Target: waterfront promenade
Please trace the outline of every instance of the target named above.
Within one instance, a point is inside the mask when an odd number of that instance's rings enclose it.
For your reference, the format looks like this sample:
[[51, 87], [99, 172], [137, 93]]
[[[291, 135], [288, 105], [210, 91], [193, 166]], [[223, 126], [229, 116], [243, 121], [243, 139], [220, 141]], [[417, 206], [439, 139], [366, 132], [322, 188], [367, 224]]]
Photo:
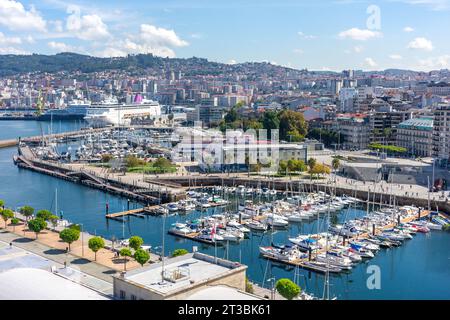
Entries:
[[[63, 242], [59, 237], [59, 231], [65, 228], [57, 227], [54, 231], [50, 229], [46, 229], [39, 234], [37, 240], [35, 233], [29, 230], [24, 223], [17, 226], [8, 225], [6, 229], [2, 226], [0, 239], [9, 243], [12, 242], [20, 244], [27, 244], [27, 249], [34, 248], [40, 249], [45, 248], [47, 249], [42, 251], [47, 257], [51, 257], [63, 265], [65, 261], [68, 264], [74, 263], [83, 266], [93, 264], [98, 265], [94, 269], [98, 268], [107, 276], [124, 270], [124, 257], [119, 257], [115, 254], [121, 247], [117, 242], [115, 245], [109, 240], [105, 239], [105, 248], [98, 251], [96, 262], [95, 255], [88, 247], [88, 241], [93, 235], [83, 232], [78, 240], [72, 243], [69, 253], [67, 252], [68, 244]], [[128, 271], [141, 266], [131, 257], [127, 259], [126, 267]], [[160, 260], [160, 256], [151, 252], [150, 259], [151, 264]], [[19, 218], [21, 214], [16, 214]]]

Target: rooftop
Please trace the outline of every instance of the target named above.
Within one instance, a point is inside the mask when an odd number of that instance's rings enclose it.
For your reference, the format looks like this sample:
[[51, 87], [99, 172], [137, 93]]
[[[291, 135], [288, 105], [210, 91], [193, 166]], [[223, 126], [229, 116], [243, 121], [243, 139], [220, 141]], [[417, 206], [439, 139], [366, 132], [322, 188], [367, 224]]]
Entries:
[[72, 281], [45, 270], [32, 268], [16, 268], [0, 273], [0, 286], [3, 290], [0, 290], [0, 300], [109, 300], [106, 296]]
[[410, 129], [427, 130], [433, 130], [433, 119], [424, 117], [422, 118], [415, 118], [409, 119], [403, 122], [398, 125], [398, 128]]
[[196, 252], [178, 257], [169, 259], [165, 261], [165, 279], [163, 282], [161, 277], [162, 267], [162, 263], [151, 265], [147, 267], [127, 272], [124, 276], [126, 281], [130, 281], [138, 285], [165, 295], [185, 289], [196, 284], [216, 279], [242, 269], [248, 268], [243, 265], [218, 258], [216, 263], [214, 257]]

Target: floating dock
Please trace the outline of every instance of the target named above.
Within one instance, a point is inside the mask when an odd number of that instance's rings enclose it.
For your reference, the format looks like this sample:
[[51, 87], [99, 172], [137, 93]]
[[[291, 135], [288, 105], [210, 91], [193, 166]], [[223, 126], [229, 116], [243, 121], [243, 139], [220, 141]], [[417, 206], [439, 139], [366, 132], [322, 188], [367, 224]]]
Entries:
[[[272, 257], [271, 255], [259, 254], [263, 257], [270, 260], [289, 265], [296, 266], [309, 270], [318, 272], [322, 272], [320, 270], [316, 270], [315, 268], [304, 264], [309, 261], [309, 258], [306, 258], [289, 261], [280, 260]], [[432, 211], [424, 210], [419, 215], [406, 218], [400, 221], [402, 223], [406, 223], [418, 220], [429, 215]], [[395, 227], [394, 223], [375, 229], [375, 234], [378, 234], [382, 232], [391, 228]], [[355, 240], [359, 240], [364, 239], [369, 237], [369, 233], [365, 233], [355, 237], [347, 239], [347, 242]], [[311, 261], [317, 255], [321, 253], [325, 252], [325, 248], [315, 252], [311, 254]], [[344, 271], [346, 270], [341, 270]]]

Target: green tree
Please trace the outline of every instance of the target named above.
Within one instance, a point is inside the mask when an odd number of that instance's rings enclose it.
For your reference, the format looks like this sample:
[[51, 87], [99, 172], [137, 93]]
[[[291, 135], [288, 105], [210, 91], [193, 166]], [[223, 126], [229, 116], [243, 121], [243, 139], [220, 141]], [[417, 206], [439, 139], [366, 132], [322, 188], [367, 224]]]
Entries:
[[263, 116], [262, 122], [263, 126], [264, 129], [268, 130], [268, 138], [270, 133], [271, 135], [271, 129], [279, 129], [280, 127], [280, 120], [279, 120], [277, 112], [273, 111], [266, 111]]
[[20, 208], [20, 213], [25, 216], [27, 221], [28, 221], [29, 218], [33, 216], [34, 212], [34, 208], [30, 206], [24, 206]]
[[103, 248], [105, 247], [105, 243], [103, 239], [103, 238], [97, 236], [89, 239], [88, 243], [88, 247], [94, 252], [95, 256], [95, 262], [96, 260], [96, 256], [98, 251]]
[[309, 169], [310, 176], [310, 180], [312, 180], [312, 176], [313, 172], [312, 174], [313, 169], [317, 162], [318, 161], [314, 158], [309, 158], [307, 162]]
[[284, 160], [280, 160], [279, 163], [279, 170], [278, 170], [280, 174], [286, 174], [286, 173], [288, 169], [288, 162]]
[[138, 236], [132, 236], [129, 240], [129, 245], [132, 249], [137, 250], [142, 246], [144, 242], [142, 238]]
[[11, 225], [13, 225], [13, 230], [15, 233], [15, 227], [20, 224], [20, 220], [17, 218], [15, 217], [11, 219]]
[[317, 161], [315, 158], [309, 158], [311, 159], [307, 159], [309, 160], [307, 161], [309, 169], [312, 170], [315, 165], [316, 165]]
[[0, 206], [3, 210], [5, 203], [5, 201], [0, 199]]
[[52, 225], [53, 229], [56, 229], [58, 223], [59, 217], [55, 215], [51, 215], [48, 219], [48, 220]]
[[292, 141], [297, 142], [303, 140], [307, 134], [308, 130], [308, 125], [304, 118], [303, 113], [290, 110], [284, 110], [280, 113], [279, 118], [280, 138], [287, 141]]
[[310, 174], [313, 175], [315, 175], [314, 174], [318, 176], [322, 174], [330, 174], [331, 172], [330, 167], [327, 166], [323, 164], [316, 163], [312, 169], [310, 169]]
[[235, 107], [234, 107], [225, 115], [224, 119], [226, 124], [229, 124], [234, 122], [240, 119], [239, 118], [237, 111]]
[[186, 249], [177, 249], [172, 253], [172, 257], [176, 257], [181, 256], [189, 253], [188, 252]]
[[125, 163], [127, 168], [131, 168], [141, 166], [143, 166], [147, 164], [147, 162], [132, 155], [130, 155], [125, 158]]
[[40, 218], [46, 221], [49, 221], [50, 217], [54, 214], [48, 210], [39, 210], [36, 214], [36, 218]]
[[252, 293], [254, 293], [254, 289], [252, 284], [246, 276], [245, 283], [245, 291], [248, 293], [254, 294]]
[[119, 251], [119, 255], [123, 257], [124, 257], [124, 269], [126, 272], [126, 265], [128, 258], [132, 256], [132, 253], [130, 249], [128, 248], [123, 248]]
[[29, 220], [28, 223], [28, 228], [36, 234], [36, 239], [38, 238], [38, 234], [47, 227], [47, 225], [46, 221], [40, 218], [34, 218], [36, 219]]
[[334, 176], [335, 176], [334, 180], [336, 181], [336, 175], [338, 168], [339, 170], [340, 164], [340, 160], [337, 158], [333, 158], [332, 163], [332, 167], [334, 171]]
[[275, 287], [278, 292], [285, 298], [289, 300], [291, 300], [298, 296], [301, 292], [301, 288], [296, 284], [289, 279], [285, 278], [278, 280]]
[[66, 228], [60, 232], [59, 236], [62, 241], [68, 244], [69, 252], [71, 248], [71, 244], [79, 239], [80, 233], [80, 231], [74, 228]]
[[3, 209], [2, 211], [1, 209], [1, 214], [3, 221], [4, 219], [5, 225], [5, 229], [7, 226], [7, 221], [10, 219], [14, 218], [14, 214], [12, 210], [8, 209]]
[[113, 158], [114, 157], [110, 154], [103, 154], [101, 157], [101, 161], [102, 163], [106, 163], [110, 162]]
[[134, 256], [135, 260], [142, 266], [150, 260], [150, 253], [146, 250], [140, 248], [135, 251]]

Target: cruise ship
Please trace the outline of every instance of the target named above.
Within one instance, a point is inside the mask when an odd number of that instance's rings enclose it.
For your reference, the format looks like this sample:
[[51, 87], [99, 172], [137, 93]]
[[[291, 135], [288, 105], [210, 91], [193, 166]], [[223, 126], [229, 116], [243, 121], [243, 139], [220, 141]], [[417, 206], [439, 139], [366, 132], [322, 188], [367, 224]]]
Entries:
[[90, 106], [87, 110], [86, 116], [84, 118], [90, 126], [97, 127], [112, 125], [129, 125], [134, 118], [143, 118], [161, 116], [161, 109], [159, 103], [155, 101], [143, 99], [140, 95], [137, 95], [133, 103], [129, 104], [122, 104], [118, 103], [117, 99], [112, 99]]
[[67, 104], [69, 105], [65, 108], [54, 109], [50, 109], [37, 118], [40, 120], [45, 120], [43, 121], [52, 120], [83, 120], [87, 113], [87, 110], [91, 105], [90, 101], [74, 100]]

